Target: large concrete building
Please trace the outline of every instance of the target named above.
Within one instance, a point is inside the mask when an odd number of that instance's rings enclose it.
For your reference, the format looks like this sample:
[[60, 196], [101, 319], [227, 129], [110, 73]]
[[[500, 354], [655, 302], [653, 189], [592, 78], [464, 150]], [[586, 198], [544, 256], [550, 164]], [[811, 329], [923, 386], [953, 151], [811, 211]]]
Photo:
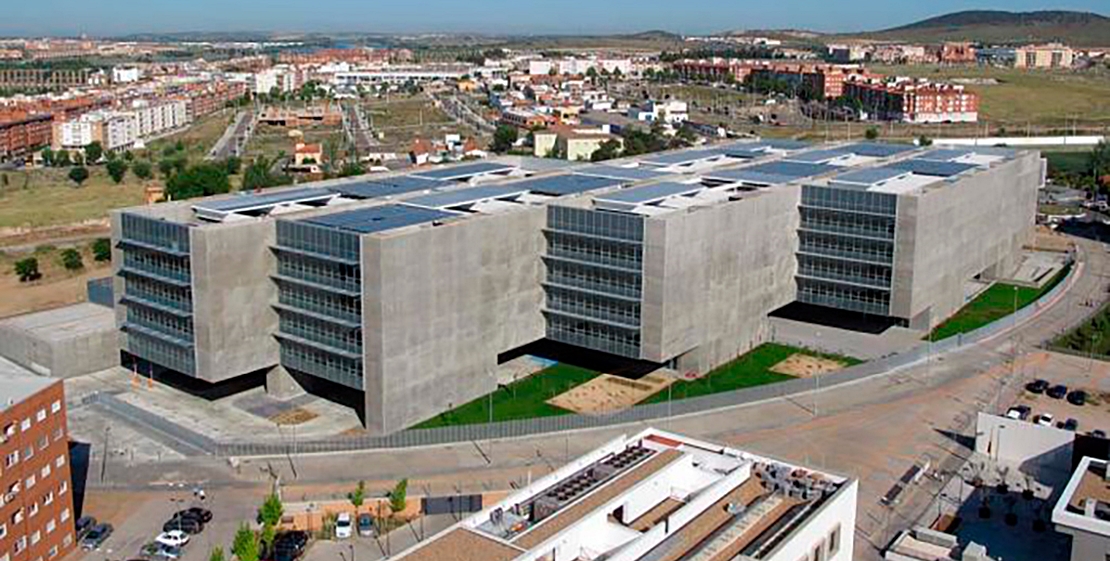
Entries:
[[496, 389], [498, 359], [540, 339], [702, 374], [769, 339], [768, 314], [797, 301], [922, 329], [937, 325], [964, 304], [966, 282], [976, 277], [1004, 277], [1014, 267], [1033, 230], [1038, 187], [1043, 184], [1044, 166], [1038, 153], [993, 149], [939, 150], [869, 143], [813, 147], [791, 141], [748, 141], [598, 164], [511, 158], [295, 188], [127, 209], [113, 214], [117, 309], [123, 351], [148, 363], [213, 385], [254, 374], [279, 394], [303, 388], [333, 396], [356, 408], [374, 434], [398, 431]]
[[846, 561], [853, 558], [858, 485], [856, 480], [649, 428], [638, 435], [619, 437], [475, 514], [399, 554], [402, 561], [566, 561], [603, 558], [612, 561], [661, 561], [738, 559], [768, 561]]

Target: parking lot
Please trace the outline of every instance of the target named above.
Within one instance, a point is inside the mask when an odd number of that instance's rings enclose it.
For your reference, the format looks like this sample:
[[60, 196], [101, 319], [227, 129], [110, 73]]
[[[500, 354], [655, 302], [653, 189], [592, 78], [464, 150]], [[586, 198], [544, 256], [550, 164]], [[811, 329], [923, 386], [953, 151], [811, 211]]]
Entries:
[[1054, 355], [1053, 368], [1040, 369], [1027, 378], [1043, 379], [1051, 385], [1065, 385], [1069, 391], [1082, 390], [1087, 393], [1086, 405], [1080, 406], [1072, 404], [1065, 398], [1054, 398], [1045, 393], [1034, 393], [1028, 390], [1023, 391], [1013, 405], [1023, 405], [1030, 408], [1031, 412], [1027, 420], [1034, 422], [1041, 415], [1048, 414], [1053, 417], [1053, 427], [1063, 423], [1069, 419], [1075, 419], [1078, 423], [1077, 432], [1088, 433], [1094, 430], [1101, 430], [1110, 434], [1110, 380], [1105, 377], [1105, 364], [1091, 361], [1078, 357], [1062, 355]]

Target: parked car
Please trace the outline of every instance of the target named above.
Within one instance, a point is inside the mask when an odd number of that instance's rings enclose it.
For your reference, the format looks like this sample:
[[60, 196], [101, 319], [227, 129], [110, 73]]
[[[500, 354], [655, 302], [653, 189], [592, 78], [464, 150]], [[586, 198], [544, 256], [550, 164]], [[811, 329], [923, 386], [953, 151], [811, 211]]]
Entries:
[[159, 534], [155, 539], [156, 542], [160, 544], [175, 547], [179, 547], [188, 543], [190, 539], [189, 533], [179, 530], [171, 530]]
[[1078, 406], [1082, 406], [1086, 404], [1087, 398], [1087, 393], [1083, 390], [1074, 390], [1067, 395], [1067, 401], [1072, 404]]
[[1054, 399], [1062, 399], [1066, 396], [1068, 392], [1068, 388], [1063, 385], [1056, 385], [1046, 390], [1046, 395]]
[[1044, 413], [1036, 417], [1035, 423], [1041, 426], [1052, 427], [1054, 423], [1054, 418], [1052, 414], [1048, 413]]
[[197, 519], [205, 524], [209, 523], [213, 518], [213, 514], [210, 510], [199, 507], [192, 507], [178, 512], [174, 515], [187, 516]]
[[182, 554], [182, 548], [178, 546], [172, 546], [164, 544], [158, 544], [158, 548], [153, 555], [160, 558], [171, 560], [175, 560], [180, 558]]
[[302, 555], [308, 542], [309, 537], [307, 533], [302, 531], [290, 531], [279, 534], [275, 539], [271, 557], [273, 561], [294, 561]]
[[1075, 432], [1078, 428], [1078, 421], [1073, 418], [1069, 418], [1063, 423], [1062, 428], [1065, 430]]
[[81, 542], [82, 549], [90, 550], [98, 548], [112, 533], [115, 528], [110, 524], [102, 523], [95, 525], [87, 531]]
[[352, 518], [350, 513], [345, 512], [338, 514], [335, 527], [335, 537], [338, 539], [346, 539], [351, 537], [353, 533]]
[[357, 523], [358, 535], [365, 537], [372, 537], [374, 534], [374, 525], [372, 516], [368, 513], [363, 513], [358, 516]]
[[1006, 414], [1006, 417], [1016, 420], [1027, 420], [1032, 410], [1028, 406], [1022, 405], [1010, 407]]
[[1088, 435], [1092, 437], [1100, 438], [1105, 439], [1107, 438], [1107, 434], [1103, 430], [1099, 429], [1096, 429], [1089, 432]]
[[1042, 379], [1032, 381], [1025, 386], [1026, 390], [1032, 393], [1037, 394], [1042, 394], [1048, 389], [1050, 385], [1047, 381]]
[[92, 528], [97, 525], [97, 521], [95, 517], [89, 516], [81, 516], [75, 523], [75, 530], [78, 541]]
[[162, 532], [167, 532], [179, 530], [189, 534], [198, 534], [202, 532], [204, 528], [204, 524], [199, 519], [188, 516], [176, 516], [165, 522], [162, 528]]

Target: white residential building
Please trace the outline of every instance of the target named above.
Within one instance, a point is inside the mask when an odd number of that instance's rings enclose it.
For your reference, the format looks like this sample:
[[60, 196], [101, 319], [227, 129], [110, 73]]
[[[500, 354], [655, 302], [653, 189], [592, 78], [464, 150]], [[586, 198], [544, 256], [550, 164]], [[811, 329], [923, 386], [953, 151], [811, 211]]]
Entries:
[[138, 137], [145, 139], [187, 125], [189, 121], [186, 101], [181, 100], [171, 100], [148, 104], [138, 104], [130, 111], [135, 115]]
[[122, 67], [118, 66], [112, 68], [112, 82], [118, 84], [138, 82], [141, 78], [142, 74], [139, 68], [135, 67]]
[[665, 101], [649, 101], [641, 106], [630, 108], [628, 116], [640, 121], [653, 122], [660, 120], [667, 124], [673, 125], [682, 123], [688, 120], [688, 106], [686, 102], [675, 100], [669, 100]]
[[577, 560], [638, 561], [662, 559], [747, 559], [765, 561], [847, 561], [853, 558], [857, 481], [650, 428], [640, 434], [616, 439], [531, 484], [520, 491], [401, 553], [397, 558], [404, 561], [573, 561]]

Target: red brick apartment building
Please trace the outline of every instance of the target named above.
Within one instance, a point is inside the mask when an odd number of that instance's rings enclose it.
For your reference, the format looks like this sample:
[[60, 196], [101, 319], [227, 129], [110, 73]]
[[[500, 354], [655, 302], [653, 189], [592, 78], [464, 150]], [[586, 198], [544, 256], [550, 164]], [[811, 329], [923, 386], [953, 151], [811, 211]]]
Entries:
[[0, 379], [0, 455], [3, 459], [0, 470], [0, 561], [49, 561], [66, 556], [75, 546], [74, 518], [63, 385], [61, 381], [31, 376]]
[[905, 80], [887, 81], [873, 80], [853, 80], [845, 83], [845, 96], [859, 101], [863, 110], [882, 120], [890, 120], [915, 123], [978, 122], [979, 98], [978, 94], [966, 90], [960, 85]]
[[858, 65], [841, 65], [821, 63], [774, 61], [760, 61], [729, 59], [710, 59], [708, 60], [685, 60], [674, 63], [673, 68], [677, 73], [685, 78], [721, 81], [730, 75], [736, 81], [741, 83], [751, 79], [768, 79], [781, 80], [798, 85], [799, 91], [804, 88], [827, 99], [839, 98], [843, 93], [843, 85], [850, 77], [866, 75], [866, 70]]
[[49, 114], [33, 114], [20, 111], [4, 113], [0, 111], [0, 160], [11, 158], [28, 154], [39, 148], [47, 146], [51, 143], [53, 117]]

